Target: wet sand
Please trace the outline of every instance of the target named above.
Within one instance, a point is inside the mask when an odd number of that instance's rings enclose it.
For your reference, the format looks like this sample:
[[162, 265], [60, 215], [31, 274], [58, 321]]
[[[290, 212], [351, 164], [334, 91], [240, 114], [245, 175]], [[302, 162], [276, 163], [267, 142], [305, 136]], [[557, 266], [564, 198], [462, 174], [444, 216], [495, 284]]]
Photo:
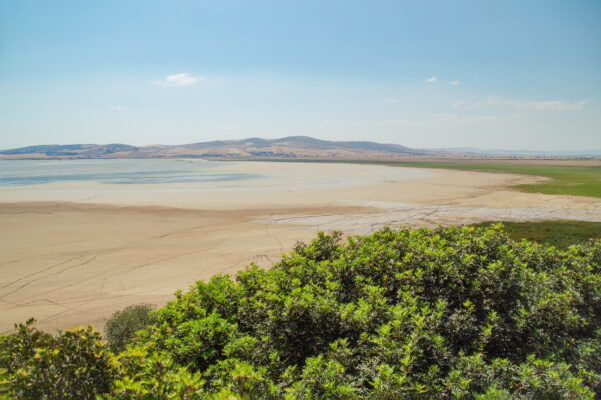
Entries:
[[292, 248], [297, 240], [310, 240], [318, 230], [341, 229], [348, 233], [367, 233], [384, 225], [432, 226], [437, 224], [468, 223], [490, 220], [533, 220], [558, 218], [601, 221], [601, 201], [597, 199], [522, 193], [511, 190], [510, 185], [534, 182], [540, 178], [502, 174], [341, 164], [281, 163], [246, 162], [216, 167], [224, 173], [253, 173], [264, 177], [238, 182], [208, 182], [189, 184], [138, 185], [102, 185], [89, 182], [76, 182], [0, 188], [0, 332], [9, 332], [14, 324], [35, 316], [39, 327], [51, 331], [90, 323], [100, 330], [109, 314], [130, 304], [146, 302], [160, 306], [173, 297], [173, 292], [218, 273], [232, 274], [252, 262], [267, 267]]

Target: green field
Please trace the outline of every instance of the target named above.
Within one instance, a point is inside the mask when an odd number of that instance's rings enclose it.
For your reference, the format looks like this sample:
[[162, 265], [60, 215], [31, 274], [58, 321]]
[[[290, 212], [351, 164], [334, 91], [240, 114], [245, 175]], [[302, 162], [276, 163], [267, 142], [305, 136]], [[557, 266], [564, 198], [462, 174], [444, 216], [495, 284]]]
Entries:
[[[524, 239], [555, 246], [555, 247], [564, 249], [573, 244], [583, 244], [592, 239], [601, 239], [601, 222], [569, 221], [543, 221], [541, 222], [503, 222], [505, 232], [513, 239], [517, 241]], [[476, 226], [488, 226], [495, 223], [490, 222], [473, 225]]]
[[445, 162], [394, 162], [385, 165], [410, 167], [451, 169], [475, 171], [489, 172], [512, 173], [539, 176], [550, 178], [550, 181], [535, 184], [521, 185], [514, 187], [520, 191], [549, 194], [556, 194], [580, 196], [595, 197], [601, 198], [601, 166], [574, 166], [540, 165], [497, 164], [479, 163]]

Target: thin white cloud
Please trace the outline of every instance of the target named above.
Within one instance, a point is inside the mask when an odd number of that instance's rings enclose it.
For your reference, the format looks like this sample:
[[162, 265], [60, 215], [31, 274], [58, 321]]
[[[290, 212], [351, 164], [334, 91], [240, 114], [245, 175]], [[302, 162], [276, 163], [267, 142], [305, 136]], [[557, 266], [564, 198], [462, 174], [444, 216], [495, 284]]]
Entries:
[[316, 125], [321, 127], [322, 126], [330, 126], [332, 122], [331, 120], [327, 119], [326, 120], [318, 121], [316, 124]]
[[399, 99], [397, 98], [387, 98], [389, 99], [384, 99], [383, 98], [382, 103], [387, 104], [395, 104], [399, 102]]
[[575, 103], [571, 103], [567, 101], [556, 100], [542, 101], [528, 101], [510, 100], [495, 98], [486, 99], [488, 100], [472, 103], [468, 108], [478, 108], [492, 106], [506, 106], [520, 110], [547, 111], [568, 111], [581, 110], [590, 100], [582, 100]]
[[338, 124], [338, 126], [349, 127], [355, 126], [359, 126], [360, 124], [356, 122], [343, 121], [339, 121]]
[[429, 83], [433, 83], [437, 81], [437, 77], [435, 76], [430, 77], [432, 78], [427, 79], [428, 84]]
[[509, 116], [485, 115], [465, 115], [446, 113], [440, 113], [436, 114], [432, 114], [425, 116], [421, 119], [398, 119], [385, 121], [387, 124], [396, 126], [415, 127], [445, 127], [453, 125], [460, 125], [477, 124], [500, 120], [501, 119], [509, 118]]
[[454, 86], [456, 86], [460, 85], [461, 82], [458, 80], [452, 80], [454, 81], [450, 81], [449, 83]]
[[499, 119], [500, 117], [496, 115], [463, 115], [447, 113], [440, 113], [433, 116], [434, 120], [441, 123], [452, 124], [468, 124], [484, 122]]
[[128, 109], [127, 107], [119, 105], [109, 105], [108, 108], [109, 110], [114, 111], [127, 111]]
[[452, 107], [459, 107], [465, 105], [467, 102], [463, 100], [458, 100], [452, 103]]
[[333, 127], [337, 126], [342, 127], [352, 127], [361, 125], [361, 123], [344, 120], [337, 120], [339, 121], [327, 119], [316, 122], [316, 126], [323, 127]]
[[222, 131], [234, 131], [240, 129], [240, 127], [239, 125], [231, 124], [219, 124], [215, 126], [215, 129]]
[[202, 78], [194, 76], [188, 73], [179, 73], [177, 74], [172, 74], [167, 76], [162, 83], [163, 85], [168, 87], [171, 86], [185, 86], [193, 84], [197, 82]]

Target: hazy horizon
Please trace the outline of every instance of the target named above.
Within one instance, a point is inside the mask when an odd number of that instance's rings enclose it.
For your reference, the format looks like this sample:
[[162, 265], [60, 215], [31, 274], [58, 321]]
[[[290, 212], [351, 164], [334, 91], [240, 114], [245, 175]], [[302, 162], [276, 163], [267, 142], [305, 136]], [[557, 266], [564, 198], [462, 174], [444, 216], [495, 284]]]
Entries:
[[593, 0], [572, 2], [548, 1], [369, 2], [220, 2], [110, 1], [96, 3], [69, 1], [49, 2], [27, 0], [0, 4], [0, 150], [43, 144], [121, 143], [139, 146], [154, 144], [174, 145], [219, 140], [305, 136], [337, 141], [372, 141], [425, 149], [470, 147], [488, 150], [579, 151], [601, 147], [601, 3]]

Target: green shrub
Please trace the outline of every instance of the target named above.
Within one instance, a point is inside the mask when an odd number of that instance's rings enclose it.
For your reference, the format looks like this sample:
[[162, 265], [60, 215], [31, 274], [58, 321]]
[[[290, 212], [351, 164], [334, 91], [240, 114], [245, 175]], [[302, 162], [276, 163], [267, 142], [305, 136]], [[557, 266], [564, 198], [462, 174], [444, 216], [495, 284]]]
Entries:
[[[234, 279], [219, 275], [207, 283], [197, 282], [187, 293], [177, 292], [175, 300], [153, 313], [154, 319], [113, 362], [112, 383], [104, 398], [169, 399], [173, 398], [350, 399], [442, 398], [590, 399], [600, 395], [601, 376], [601, 240], [563, 250], [526, 241], [514, 242], [503, 233], [500, 225], [485, 229], [472, 227], [407, 230], [384, 229], [368, 236], [349, 237], [344, 244], [340, 234], [321, 234], [309, 244], [301, 244], [268, 271], [251, 265]], [[9, 362], [2, 351], [0, 369], [14, 364], [7, 376], [14, 377], [17, 370], [34, 364], [35, 346], [24, 345], [18, 350], [12, 349]], [[40, 342], [52, 340], [38, 333]], [[33, 373], [24, 368], [25, 377]], [[0, 339], [3, 345], [11, 336]]]
[[101, 398], [119, 400], [148, 399], [159, 400], [184, 399], [188, 400], [197, 399], [203, 399], [203, 387], [205, 383], [199, 373], [191, 373], [187, 369], [177, 366], [169, 356], [150, 352], [147, 346], [132, 346], [127, 351], [120, 354], [117, 358], [117, 363], [119, 370], [118, 379], [114, 382], [111, 394], [106, 394]]
[[105, 333], [110, 350], [116, 353], [125, 350], [126, 345], [130, 343], [135, 336], [136, 332], [148, 326], [152, 322], [151, 315], [154, 306], [147, 304], [128, 305], [124, 310], [115, 312], [105, 323]]
[[29, 320], [26, 324], [18, 324], [16, 333], [1, 338], [0, 343], [0, 397], [3, 392], [9, 394], [10, 398], [25, 399], [95, 399], [95, 394], [108, 392], [114, 377], [114, 368], [110, 355], [105, 349], [99, 334], [90, 327], [66, 331], [55, 336], [39, 331], [32, 327], [33, 320]]

